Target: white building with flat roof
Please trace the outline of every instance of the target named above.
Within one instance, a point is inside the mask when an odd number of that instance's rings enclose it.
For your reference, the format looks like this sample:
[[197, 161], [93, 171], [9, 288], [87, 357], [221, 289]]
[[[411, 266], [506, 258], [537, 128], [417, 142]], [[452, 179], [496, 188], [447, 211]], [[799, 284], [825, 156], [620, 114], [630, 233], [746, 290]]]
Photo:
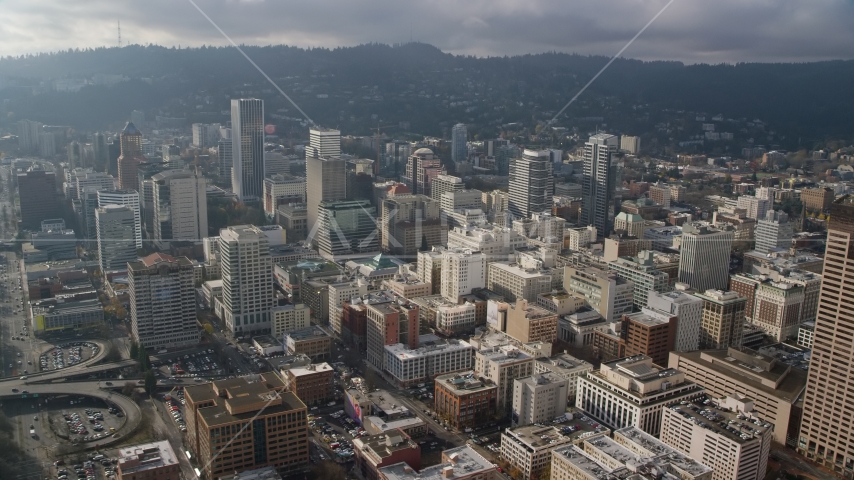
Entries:
[[652, 310], [677, 316], [676, 335], [674, 349], [679, 352], [697, 350], [699, 346], [699, 339], [702, 322], [703, 301], [697, 297], [679, 289], [681, 284], [677, 284], [677, 290], [664, 293], [650, 291], [646, 306]]
[[439, 464], [424, 468], [419, 472], [415, 470], [406, 463], [402, 462], [378, 469], [378, 480], [496, 480], [503, 478], [499, 473], [496, 466], [467, 445], [462, 446], [443, 451], [441, 460]]
[[535, 374], [528, 377], [519, 378], [514, 380], [512, 409], [511, 414], [511, 425], [527, 425], [551, 422], [566, 413], [567, 402], [568, 380], [561, 376], [551, 372]]
[[533, 374], [533, 357], [512, 344], [504, 346], [479, 349], [475, 355], [475, 370], [479, 375], [489, 379], [498, 387], [498, 395], [497, 404], [499, 411], [509, 410], [512, 405], [513, 389], [515, 379], [529, 376]]
[[403, 343], [384, 346], [386, 371], [391, 374], [399, 385], [406, 387], [425, 382], [439, 375], [472, 369], [473, 363], [472, 355], [474, 348], [467, 342], [455, 339], [447, 340], [442, 340], [432, 335], [421, 335], [419, 339], [419, 348], [411, 349]]
[[539, 425], [529, 425], [504, 429], [501, 436], [500, 449], [501, 457], [507, 461], [511, 467], [518, 468], [523, 479], [541, 478], [542, 474], [550, 471], [552, 459], [552, 451], [561, 447], [580, 444], [584, 439], [610, 435], [610, 430], [600, 425], [594, 427], [592, 422], [586, 422], [587, 418], [577, 412], [571, 413], [573, 424]]
[[517, 248], [527, 245], [527, 239], [510, 228], [495, 226], [485, 225], [478, 226], [455, 227], [448, 232], [448, 241], [447, 248], [452, 249], [460, 248], [483, 253], [489, 261], [506, 260], [510, 259]]
[[470, 294], [474, 288], [484, 288], [486, 283], [487, 257], [482, 253], [465, 249], [447, 249], [442, 252], [441, 279], [441, 296], [452, 302], [458, 302], [461, 296]]
[[535, 374], [550, 373], [556, 374], [568, 380], [567, 389], [567, 399], [573, 401], [576, 395], [578, 377], [583, 375], [593, 370], [593, 365], [586, 361], [578, 359], [566, 353], [562, 353], [549, 357], [541, 357], [536, 359], [534, 363], [534, 370]]

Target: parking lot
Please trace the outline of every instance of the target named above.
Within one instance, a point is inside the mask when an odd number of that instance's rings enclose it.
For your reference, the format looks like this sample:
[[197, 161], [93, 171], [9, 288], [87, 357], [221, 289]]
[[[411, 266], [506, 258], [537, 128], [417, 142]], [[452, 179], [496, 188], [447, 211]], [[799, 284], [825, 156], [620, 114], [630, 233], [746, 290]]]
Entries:
[[164, 409], [168, 412], [177, 428], [182, 432], [186, 432], [187, 430], [183, 414], [183, 407], [185, 404], [183, 387], [177, 386], [169, 393], [162, 395]]
[[70, 366], [83, 362], [95, 356], [99, 353], [100, 347], [94, 343], [84, 342], [73, 342], [61, 344], [40, 355], [39, 359], [41, 371], [46, 371], [64, 368]]
[[162, 376], [181, 378], [196, 378], [226, 375], [227, 373], [217, 360], [215, 355], [212, 349], [170, 357], [165, 356], [158, 357], [158, 361], [154, 363], [158, 373]]
[[105, 479], [109, 480], [115, 478], [115, 474], [117, 458], [98, 453], [91, 453], [86, 456], [86, 460], [80, 463], [70, 464], [71, 461], [59, 460], [55, 462], [52, 467], [56, 475], [58, 480], [94, 480]]
[[121, 435], [120, 429], [124, 424], [125, 420], [123, 412], [94, 399], [85, 398], [81, 401], [79, 397], [69, 401], [69, 405], [49, 411], [49, 416], [51, 427], [58, 438], [66, 440], [74, 444], [96, 441], [109, 436]]

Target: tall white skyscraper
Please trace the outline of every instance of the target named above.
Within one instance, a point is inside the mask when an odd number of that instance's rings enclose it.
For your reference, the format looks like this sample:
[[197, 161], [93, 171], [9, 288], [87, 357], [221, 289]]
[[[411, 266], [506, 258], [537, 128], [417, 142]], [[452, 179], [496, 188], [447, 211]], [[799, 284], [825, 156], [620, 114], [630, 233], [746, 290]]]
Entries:
[[95, 215], [100, 268], [102, 272], [114, 270], [126, 270], [128, 262], [136, 261], [136, 222], [133, 209], [126, 205], [120, 205], [110, 204], [95, 210]]
[[457, 162], [466, 161], [468, 152], [467, 149], [467, 128], [465, 124], [460, 123], [453, 126], [452, 129], [452, 143], [451, 147], [452, 151], [452, 161]]
[[206, 185], [205, 178], [191, 171], [183, 170], [168, 170], [155, 174], [152, 178], [154, 198], [153, 202], [154, 214], [154, 239], [159, 243], [164, 244], [170, 241], [191, 241], [197, 243], [209, 235], [208, 231]]
[[307, 189], [306, 194], [308, 229], [309, 236], [313, 238], [319, 216], [319, 206], [321, 202], [332, 202], [346, 199], [346, 161], [340, 157], [340, 131], [313, 126], [310, 130], [310, 143], [306, 150], [306, 181]]
[[[675, 290], [665, 293], [650, 291], [647, 301], [648, 308], [669, 314], [677, 316], [676, 333], [676, 339], [674, 345], [674, 351], [683, 352], [697, 350], [699, 346], [699, 339], [702, 322], [703, 301], [696, 297], [684, 291]], [[681, 284], [676, 286], [679, 288]]]
[[273, 274], [268, 239], [265, 233], [253, 224], [228, 227], [220, 231], [220, 243], [221, 273], [223, 285], [223, 320], [228, 330], [238, 336], [246, 334], [269, 334], [271, 328], [270, 311], [274, 305]]
[[232, 189], [241, 201], [248, 200], [259, 200], [263, 194], [262, 185], [264, 176], [264, 107], [263, 100], [257, 99], [231, 99], [232, 141], [232, 156], [233, 160], [232, 177]]
[[716, 228], [701, 222], [683, 224], [681, 252], [679, 266], [679, 281], [687, 284], [698, 292], [704, 292], [710, 289], [726, 291], [729, 283], [729, 269], [731, 248], [734, 240], [734, 231], [730, 228]]
[[551, 210], [554, 187], [554, 182], [552, 164], [550, 160], [550, 152], [546, 150], [539, 151], [527, 149], [523, 151], [522, 156], [511, 160], [509, 171], [510, 175], [509, 184], [509, 211], [517, 218], [530, 218], [532, 213], [540, 213]]
[[759, 219], [755, 228], [756, 239], [755, 246], [755, 250], [761, 253], [768, 253], [773, 249], [787, 249], [792, 245], [793, 230], [793, 226], [785, 212], [779, 211], [769, 210], [766, 214], [764, 218]]
[[142, 223], [140, 203], [140, 194], [135, 190], [124, 190], [108, 191], [102, 190], [97, 192], [98, 207], [103, 207], [110, 204], [121, 205], [125, 205], [129, 207], [133, 210], [135, 219], [135, 230], [136, 248], [142, 248]]
[[582, 202], [580, 226], [592, 225], [596, 227], [598, 234], [605, 238], [609, 237], [613, 224], [618, 202], [615, 193], [618, 183], [617, 169], [612, 160], [612, 154], [618, 150], [620, 140], [618, 136], [603, 133], [591, 136], [585, 144], [582, 184]]
[[199, 342], [199, 331], [196, 318], [195, 291], [192, 262], [186, 257], [175, 258], [161, 253], [156, 253], [128, 264], [128, 275], [132, 334], [135, 341], [145, 348], [170, 348], [194, 345]]
[[461, 249], [451, 249], [442, 252], [442, 259], [441, 274], [442, 278], [441, 287], [441, 295], [448, 300], [455, 303], [459, 301], [460, 296], [470, 294], [474, 288], [484, 288], [486, 284], [487, 262], [484, 253]]

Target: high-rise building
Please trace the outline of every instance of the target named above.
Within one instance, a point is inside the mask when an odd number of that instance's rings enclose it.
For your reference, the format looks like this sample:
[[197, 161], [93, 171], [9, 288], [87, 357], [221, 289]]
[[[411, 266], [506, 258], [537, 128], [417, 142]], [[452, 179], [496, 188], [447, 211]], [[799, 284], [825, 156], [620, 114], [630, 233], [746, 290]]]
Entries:
[[696, 398], [704, 393], [702, 387], [688, 380], [683, 372], [672, 368], [664, 368], [654, 365], [650, 356], [638, 355], [602, 363], [599, 370], [588, 373], [578, 378], [578, 389], [575, 406], [583, 410], [600, 422], [615, 428], [622, 428], [633, 426], [651, 435], [657, 436], [660, 431], [662, 412], [665, 405], [672, 403]]
[[476, 288], [484, 288], [486, 284], [486, 273], [487, 265], [486, 258], [482, 253], [469, 250], [457, 249], [450, 249], [442, 252], [441, 277], [441, 295], [446, 299], [452, 302], [458, 302], [461, 296], [469, 294]]
[[184, 347], [197, 344], [200, 337], [197, 323], [193, 263], [186, 257], [175, 258], [161, 253], [156, 253], [128, 264], [128, 276], [130, 300], [130, 316], [133, 339], [142, 347], [154, 349]]
[[525, 149], [520, 157], [511, 160], [509, 170], [509, 211], [517, 218], [530, 218], [532, 213], [540, 213], [546, 211], [551, 211], [554, 188], [554, 182], [551, 163], [548, 150], [539, 151]]
[[522, 298], [513, 303], [509, 304], [506, 310], [506, 326], [504, 331], [511, 337], [524, 344], [535, 342], [555, 343], [557, 336], [558, 315], [548, 310], [529, 303]]
[[109, 162], [109, 152], [106, 135], [100, 132], [93, 133], [92, 142], [94, 167], [97, 171], [104, 172], [107, 170]]
[[671, 185], [660, 184], [651, 185], [649, 191], [649, 199], [665, 208], [669, 208], [671, 200]]
[[274, 373], [263, 373], [255, 379], [244, 377], [216, 381], [200, 385], [188, 385], [185, 390], [187, 433], [190, 449], [201, 467], [200, 479], [212, 480], [240, 472], [269, 466], [288, 471], [294, 471], [309, 464], [309, 436], [306, 405], [292, 392], [287, 392], [283, 380]]
[[724, 289], [728, 286], [730, 257], [734, 234], [731, 228], [714, 228], [707, 224], [697, 222], [684, 224], [682, 228], [682, 242], [679, 267], [679, 281], [698, 291], [703, 292], [709, 289]]
[[286, 237], [285, 241], [288, 243], [295, 243], [306, 239], [308, 234], [307, 225], [307, 208], [305, 204], [289, 204], [279, 206], [276, 211], [276, 223], [284, 228], [286, 232]]
[[854, 403], [854, 394], [851, 390], [852, 380], [849, 366], [854, 358], [851, 342], [854, 336], [851, 332], [854, 318], [847, 312], [854, 296], [854, 281], [849, 266], [854, 255], [854, 197], [845, 196], [831, 204], [822, 283], [811, 358], [798, 446], [798, 451], [817, 462], [830, 468], [839, 475], [850, 476], [854, 473], [854, 432], [846, 409]]
[[609, 268], [617, 273], [617, 275], [633, 283], [634, 287], [633, 299], [635, 307], [642, 308], [646, 306], [650, 292], [666, 292], [671, 290], [668, 274], [657, 269], [652, 251], [642, 251], [635, 257], [620, 257], [608, 264]]
[[342, 200], [346, 199], [346, 162], [340, 155], [340, 131], [313, 126], [310, 130], [310, 144], [306, 151], [306, 172], [308, 223], [309, 237], [313, 238], [316, 229], [319, 216], [319, 206], [321, 202], [329, 202]]
[[401, 177], [401, 181], [411, 188], [412, 193], [432, 196], [432, 180], [442, 174], [443, 172], [440, 160], [430, 148], [419, 148], [413, 152], [408, 159], [405, 171], [405, 175]]
[[57, 216], [58, 206], [56, 191], [56, 175], [52, 172], [31, 169], [25, 173], [18, 174], [17, 178], [21, 223], [21, 227], [34, 231], [40, 230], [42, 220], [53, 218]]
[[647, 307], [652, 310], [676, 316], [676, 336], [673, 350], [680, 352], [697, 350], [699, 346], [699, 339], [702, 322], [703, 300], [678, 289], [683, 284], [677, 284], [677, 290], [664, 293], [650, 292], [647, 301]]
[[617, 167], [612, 157], [619, 146], [619, 137], [605, 133], [592, 136], [585, 142], [582, 187], [583, 201], [582, 205], [580, 225], [595, 225], [598, 234], [604, 237], [609, 236], [619, 202], [615, 192], [619, 183]]
[[220, 231], [221, 272], [223, 284], [223, 320], [228, 330], [234, 335], [271, 333], [270, 311], [274, 304], [273, 274], [268, 239], [264, 232], [257, 227], [251, 225], [231, 226]]
[[505, 413], [512, 407], [513, 388], [515, 379], [529, 376], [533, 374], [533, 357], [511, 344], [498, 347], [488, 347], [477, 350], [475, 354], [475, 371], [482, 377], [488, 379], [494, 384], [498, 386], [497, 399], [496, 405], [499, 413]]
[[192, 142], [193, 146], [204, 149], [216, 146], [221, 137], [220, 136], [221, 124], [212, 124], [194, 123], [192, 126]]
[[674, 349], [676, 333], [677, 319], [674, 315], [645, 308], [640, 312], [625, 315], [622, 322], [621, 339], [624, 345], [624, 356], [647, 355], [656, 365], [667, 365], [669, 353]]
[[227, 179], [230, 183], [233, 164], [233, 155], [232, 150], [233, 146], [233, 142], [231, 138], [221, 138], [217, 144], [218, 168], [218, 175], [221, 180]]
[[279, 205], [286, 204], [304, 204], [306, 195], [306, 178], [294, 176], [287, 174], [275, 174], [264, 179], [263, 188], [263, 207], [266, 214], [271, 216], [276, 214]]
[[511, 416], [511, 426], [521, 426], [535, 424], [547, 424], [556, 418], [566, 413], [567, 401], [568, 380], [554, 373], [538, 373], [531, 376], [514, 380], [513, 398]]
[[765, 218], [767, 211], [773, 207], [773, 201], [771, 201], [753, 196], [745, 195], [738, 196], [737, 204], [737, 208], [746, 210], [745, 217], [757, 220]]
[[467, 129], [465, 124], [460, 123], [453, 126], [452, 129], [451, 155], [454, 162], [461, 162], [466, 160], [468, 155], [467, 146]]
[[382, 199], [380, 223], [382, 232], [381, 239], [382, 251], [396, 255], [413, 258], [424, 245], [443, 245], [447, 243], [447, 228], [442, 225], [440, 219], [438, 202], [423, 195], [403, 194]]
[[323, 257], [329, 259], [341, 258], [351, 255], [367, 256], [373, 254], [379, 253], [380, 249], [376, 219], [376, 210], [368, 200], [321, 202], [319, 206], [318, 226], [315, 230], [313, 240], [318, 246], [318, 250]]
[[121, 205], [125, 205], [129, 207], [133, 210], [135, 219], [135, 230], [136, 248], [142, 249], [142, 225], [140, 201], [140, 197], [138, 192], [134, 190], [98, 190], [97, 197], [98, 207], [103, 207], [110, 204]]
[[[717, 399], [711, 397], [699, 398], [687, 404], [671, 404], [663, 410], [661, 441], [714, 470], [712, 480], [762, 480], [766, 475], [773, 431], [770, 424], [754, 412], [754, 400], [740, 395]], [[711, 417], [715, 418], [713, 422], [706, 421]]]
[[17, 122], [18, 132], [18, 143], [19, 149], [26, 153], [34, 153], [38, 152], [40, 142], [39, 138], [41, 131], [42, 124], [40, 122], [28, 120], [21, 120]]
[[596, 241], [597, 237], [597, 232], [596, 227], [589, 225], [586, 227], [568, 228], [569, 238], [569, 249], [572, 250], [577, 251], [583, 248], [587, 248], [590, 244]]
[[703, 314], [699, 340], [700, 348], [722, 349], [729, 347], [741, 347], [744, 333], [746, 298], [740, 296], [735, 292], [709, 289], [703, 293], [694, 294], [703, 301]]
[[769, 210], [763, 218], [759, 219], [755, 228], [756, 239], [755, 250], [760, 253], [768, 253], [776, 249], [787, 249], [791, 247], [793, 234], [793, 224], [790, 222], [787, 214], [781, 211]]
[[518, 264], [506, 262], [493, 262], [488, 265], [487, 286], [490, 290], [501, 295], [509, 302], [515, 302], [519, 299], [524, 299], [534, 304], [539, 294], [550, 292], [552, 288], [552, 278], [550, 274], [540, 271], [524, 268]]
[[95, 216], [100, 269], [104, 273], [113, 270], [126, 270], [128, 262], [136, 261], [136, 220], [133, 209], [129, 206], [112, 204], [95, 209]]
[[612, 322], [620, 321], [623, 315], [630, 313], [633, 307], [634, 289], [634, 283], [619, 276], [614, 272], [592, 267], [579, 267], [565, 266], [564, 271], [564, 289], [571, 294], [582, 298], [607, 321]]
[[442, 174], [433, 179], [431, 190], [431, 198], [437, 201], [441, 201], [442, 195], [447, 192], [465, 190], [465, 185], [460, 177]]
[[209, 235], [208, 228], [206, 181], [204, 177], [190, 171], [168, 170], [156, 174], [151, 178], [154, 196], [153, 200], [154, 208], [154, 239], [161, 244], [166, 244], [172, 241], [189, 241], [197, 243]]
[[117, 160], [119, 188], [127, 190], [135, 190], [139, 191], [140, 186], [137, 174], [139, 164], [145, 161], [142, 148], [142, 134], [136, 127], [133, 122], [128, 122], [119, 137], [120, 141], [120, 155]]
[[264, 124], [264, 104], [262, 99], [231, 99], [232, 153], [233, 164], [232, 173], [232, 190], [241, 201], [248, 200], [260, 200], [262, 196], [262, 183], [265, 175], [264, 170], [264, 139], [265, 135]]
[[419, 309], [417, 305], [406, 303], [399, 303], [392, 301], [388, 302], [368, 305], [367, 312], [366, 337], [367, 343], [367, 362], [381, 370], [385, 370], [386, 353], [385, 346], [390, 345], [403, 344], [412, 349], [418, 349], [419, 333]]
[[641, 141], [640, 137], [636, 136], [630, 136], [622, 135], [620, 141], [620, 150], [626, 153], [633, 154], [637, 154], [640, 150]]
[[74, 182], [76, 183], [76, 187], [72, 189], [72, 199], [82, 199], [82, 195], [81, 193], [84, 188], [91, 187], [96, 191], [110, 191], [115, 190], [115, 180], [111, 175], [100, 172], [86, 172], [82, 174], [74, 176]]
[[341, 135], [339, 130], [323, 128], [315, 126], [310, 128], [309, 133], [309, 145], [306, 150], [306, 154], [307, 158], [319, 158], [331, 156], [337, 157], [341, 155]]

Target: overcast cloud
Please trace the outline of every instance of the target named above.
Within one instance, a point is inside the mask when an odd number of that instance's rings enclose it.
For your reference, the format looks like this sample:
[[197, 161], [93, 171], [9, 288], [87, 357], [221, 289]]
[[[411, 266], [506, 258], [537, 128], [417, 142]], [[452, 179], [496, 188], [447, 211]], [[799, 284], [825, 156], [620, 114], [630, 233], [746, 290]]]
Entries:
[[[416, 40], [432, 44], [449, 53], [479, 55], [512, 55], [556, 51], [613, 56], [668, 0], [327, 0], [196, 0], [199, 6], [238, 43], [259, 45], [284, 44], [306, 47], [350, 46], [369, 42], [392, 43]], [[805, 61], [854, 58], [854, 3], [850, 0], [677, 0], [622, 56], [650, 60], [678, 60], [690, 63]], [[227, 45], [227, 41], [200, 15], [188, 0], [5, 0], [0, 3], [0, 55], [14, 55], [117, 44], [117, 21], [121, 21], [123, 42], [172, 46]]]

